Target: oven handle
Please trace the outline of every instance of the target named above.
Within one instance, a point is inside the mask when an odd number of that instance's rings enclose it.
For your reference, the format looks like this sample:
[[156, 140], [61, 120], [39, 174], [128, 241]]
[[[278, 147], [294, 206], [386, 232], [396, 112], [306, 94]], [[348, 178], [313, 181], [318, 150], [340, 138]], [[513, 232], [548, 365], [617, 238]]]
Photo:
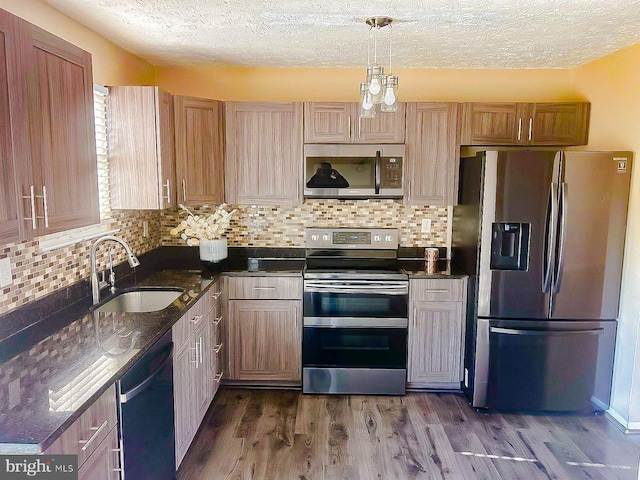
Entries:
[[382, 288], [376, 289], [357, 287], [351, 287], [347, 288], [343, 287], [338, 288], [334, 287], [313, 287], [309, 288], [305, 288], [304, 293], [339, 293], [350, 294], [354, 293], [361, 294], [372, 294], [395, 295], [408, 295], [408, 290], [407, 288], [394, 290], [387, 288]]
[[408, 328], [408, 318], [386, 318], [364, 317], [303, 317], [303, 327], [330, 328]]

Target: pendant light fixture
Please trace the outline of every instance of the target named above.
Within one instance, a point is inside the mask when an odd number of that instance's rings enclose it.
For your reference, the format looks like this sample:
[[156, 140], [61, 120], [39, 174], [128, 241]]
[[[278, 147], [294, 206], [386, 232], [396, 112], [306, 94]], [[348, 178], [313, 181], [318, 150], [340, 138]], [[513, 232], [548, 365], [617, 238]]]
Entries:
[[[392, 50], [391, 37], [392, 29], [391, 25], [393, 21], [391, 17], [371, 17], [366, 20], [366, 24], [369, 25], [369, 35], [367, 49], [367, 81], [362, 83], [360, 88], [361, 104], [361, 118], [370, 118], [376, 115], [377, 110], [384, 112], [393, 112], [397, 111], [397, 97], [398, 77], [392, 74]], [[389, 66], [387, 74], [385, 74], [384, 68], [378, 61], [378, 54], [377, 43], [378, 31], [385, 27], [389, 27]], [[373, 33], [373, 63], [371, 60], [371, 39]]]

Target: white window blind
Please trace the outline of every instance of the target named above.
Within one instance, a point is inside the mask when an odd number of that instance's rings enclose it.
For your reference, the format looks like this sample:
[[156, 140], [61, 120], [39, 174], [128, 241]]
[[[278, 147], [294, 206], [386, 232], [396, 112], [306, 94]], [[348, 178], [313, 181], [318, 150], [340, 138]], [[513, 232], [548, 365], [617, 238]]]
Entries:
[[107, 129], [107, 112], [108, 88], [98, 85], [94, 85], [94, 105], [96, 140], [98, 180], [100, 211], [100, 218], [102, 222], [112, 217], [110, 194], [109, 169], [108, 158]]

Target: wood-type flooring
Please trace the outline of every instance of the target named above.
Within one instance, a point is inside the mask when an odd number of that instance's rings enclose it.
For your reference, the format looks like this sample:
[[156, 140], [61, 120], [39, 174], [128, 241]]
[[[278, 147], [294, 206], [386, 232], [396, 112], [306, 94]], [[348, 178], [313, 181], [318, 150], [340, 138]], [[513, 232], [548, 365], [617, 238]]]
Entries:
[[255, 479], [292, 480], [369, 480], [440, 479], [529, 480], [546, 479], [639, 480], [640, 435], [625, 435], [602, 415], [532, 415], [476, 412], [468, 406], [464, 397], [456, 394], [410, 393], [403, 397], [367, 396], [314, 396], [291, 391], [225, 389], [218, 393], [178, 472], [179, 480]]

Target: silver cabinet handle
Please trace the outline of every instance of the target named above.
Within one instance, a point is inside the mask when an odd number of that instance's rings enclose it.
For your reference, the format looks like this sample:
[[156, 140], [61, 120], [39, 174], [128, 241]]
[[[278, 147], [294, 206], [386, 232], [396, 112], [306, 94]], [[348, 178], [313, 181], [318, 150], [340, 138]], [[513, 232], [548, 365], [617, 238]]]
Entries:
[[448, 293], [449, 291], [445, 289], [427, 289], [426, 288], [425, 293]]
[[521, 140], [522, 126], [522, 120], [521, 116], [518, 120], [518, 129], [517, 140], [519, 141]]
[[32, 184], [30, 187], [30, 194], [26, 196], [23, 196], [23, 199], [30, 199], [31, 217], [24, 217], [24, 220], [30, 220], [32, 223], [32, 227], [34, 230], [37, 228], [37, 224], [35, 206], [35, 198], [34, 187]]
[[203, 355], [202, 351], [203, 339], [201, 336], [198, 341], [199, 360], [200, 364], [204, 363], [203, 362]]
[[43, 185], [43, 194], [42, 194], [44, 206], [44, 212], [45, 228], [48, 228], [49, 226], [48, 205], [47, 190], [45, 185]]
[[218, 384], [223, 376], [224, 372], [221, 372], [215, 375], [214, 380]]
[[214, 323], [214, 326], [216, 326], [222, 321], [223, 317], [221, 315], [220, 317], [216, 317], [213, 323]]
[[91, 430], [95, 430], [95, 431], [91, 437], [87, 440], [80, 440], [79, 443], [83, 445], [81, 449], [83, 451], [85, 451], [93, 441], [97, 438], [100, 433], [108, 424], [108, 420], [106, 420], [98, 427], [91, 427]]
[[215, 300], [216, 300], [221, 296], [222, 292], [220, 291], [218, 292], [216, 292], [211, 295], [211, 298]]
[[299, 179], [296, 183], [296, 200], [299, 201], [300, 197], [300, 183]]
[[198, 346], [198, 341], [196, 340], [193, 347], [190, 347], [190, 350], [193, 350], [195, 353], [195, 358], [194, 360], [190, 360], [190, 363], [194, 363], [196, 364], [196, 368], [198, 368], [199, 358], [199, 354], [198, 356], [199, 351]]
[[532, 127], [533, 127], [532, 123], [533, 119], [531, 117], [529, 120], [529, 129], [528, 140], [531, 141], [532, 139]]
[[222, 348], [223, 346], [222, 342], [221, 344], [216, 345], [213, 350], [215, 354], [218, 354]]
[[204, 315], [196, 315], [192, 318], [191, 318], [190, 322], [192, 325], [196, 325], [202, 320], [203, 316]]
[[348, 121], [349, 131], [348, 129], [349, 135], [349, 139], [351, 139], [352, 133], [351, 115], [348, 115]]
[[164, 186], [166, 189], [166, 194], [165, 199], [168, 205], [172, 204], [171, 203], [171, 197], [170, 182], [168, 178]]
[[186, 202], [186, 182], [184, 178], [182, 180], [183, 201], [184, 202]]
[[411, 200], [411, 182], [409, 179], [407, 182], [407, 198], [410, 202]]
[[263, 287], [257, 286], [258, 287], [253, 287], [253, 290], [274, 290], [277, 288], [272, 286], [267, 287]]

